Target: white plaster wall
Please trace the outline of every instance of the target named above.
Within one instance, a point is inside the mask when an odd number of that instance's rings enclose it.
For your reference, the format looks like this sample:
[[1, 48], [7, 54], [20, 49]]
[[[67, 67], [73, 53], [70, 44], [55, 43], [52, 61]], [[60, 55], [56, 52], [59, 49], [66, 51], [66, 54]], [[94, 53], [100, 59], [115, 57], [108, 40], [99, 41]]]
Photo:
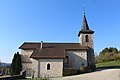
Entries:
[[85, 67], [86, 65], [87, 67], [87, 51], [86, 50], [82, 50], [80, 51], [67, 51], [67, 56], [69, 56], [69, 67], [71, 68], [80, 69], [80, 68], [82, 65], [83, 63]]
[[[42, 76], [46, 74], [50, 76], [48, 77], [57, 77], [62, 76], [63, 70], [63, 59], [39, 59], [40, 65], [39, 63], [40, 67], [40, 75], [42, 75]], [[50, 65], [50, 70], [47, 70], [47, 66], [48, 62]]]
[[25, 50], [21, 49], [21, 54], [23, 55], [27, 55], [29, 58], [30, 56], [33, 52], [35, 50]]
[[21, 48], [21, 56], [22, 66], [22, 70], [31, 69], [32, 69], [32, 60], [31, 62], [32, 58], [31, 60], [30, 56], [33, 52], [33, 50], [22, 50]]

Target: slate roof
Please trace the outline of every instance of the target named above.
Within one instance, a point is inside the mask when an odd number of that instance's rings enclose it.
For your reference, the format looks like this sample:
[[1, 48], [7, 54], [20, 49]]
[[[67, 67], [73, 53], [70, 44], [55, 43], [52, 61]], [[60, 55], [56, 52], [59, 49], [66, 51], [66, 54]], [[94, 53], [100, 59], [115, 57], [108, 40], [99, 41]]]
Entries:
[[65, 51], [70, 50], [86, 50], [89, 48], [87, 46], [83, 46], [79, 43], [42, 43], [42, 50], [41, 47], [40, 49], [41, 43], [36, 43], [26, 42], [22, 44], [19, 48], [20, 49], [22, 49], [27, 50], [25, 49], [30, 50], [34, 50], [34, 51], [30, 57], [33, 58], [53, 58], [51, 59], [56, 58], [54, 59], [59, 58], [65, 58]]
[[93, 35], [94, 31], [90, 30], [88, 25], [87, 20], [85, 14], [84, 15], [82, 24], [82, 28], [79, 32], [78, 36], [80, 36], [80, 33], [92, 33]]

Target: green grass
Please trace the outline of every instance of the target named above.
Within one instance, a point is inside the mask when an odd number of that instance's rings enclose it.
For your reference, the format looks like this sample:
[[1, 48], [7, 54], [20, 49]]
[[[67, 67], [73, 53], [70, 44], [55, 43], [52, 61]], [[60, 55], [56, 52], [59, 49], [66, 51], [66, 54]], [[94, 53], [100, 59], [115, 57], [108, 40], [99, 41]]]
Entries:
[[114, 67], [112, 68], [116, 67], [120, 67], [120, 61], [111, 61], [109, 62], [104, 62], [96, 64], [97, 69], [98, 68], [103, 67], [110, 67], [108, 68], [112, 67], [110, 68]]

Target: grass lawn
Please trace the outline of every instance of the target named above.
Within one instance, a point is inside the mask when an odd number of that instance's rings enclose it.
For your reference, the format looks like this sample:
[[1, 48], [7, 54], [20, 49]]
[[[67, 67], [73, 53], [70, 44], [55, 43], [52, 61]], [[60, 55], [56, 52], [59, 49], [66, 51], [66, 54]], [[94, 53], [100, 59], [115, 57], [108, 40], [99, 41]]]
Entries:
[[104, 62], [96, 64], [97, 69], [98, 68], [103, 67], [114, 68], [114, 67], [118, 68], [119, 67], [120, 69], [120, 61], [112, 61], [108, 62]]

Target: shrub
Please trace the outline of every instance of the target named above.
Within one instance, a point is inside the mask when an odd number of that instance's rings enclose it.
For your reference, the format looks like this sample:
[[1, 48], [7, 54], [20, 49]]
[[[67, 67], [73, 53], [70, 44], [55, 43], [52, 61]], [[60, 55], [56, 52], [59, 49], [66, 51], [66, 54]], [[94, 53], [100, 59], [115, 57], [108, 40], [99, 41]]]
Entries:
[[77, 75], [76, 74], [78, 73], [78, 69], [66, 68], [64, 69], [63, 70], [63, 76]]
[[84, 73], [86, 73], [91, 72], [96, 70], [96, 66], [94, 65], [90, 65], [88, 66], [84, 67], [86, 66], [81, 66], [79, 71], [78, 72], [79, 74]]
[[83, 73], [84, 72], [86, 71], [86, 67], [85, 66], [81, 66], [80, 69]]
[[80, 67], [80, 71], [78, 72], [83, 73], [89, 72], [88, 71], [88, 67], [82, 66]]
[[89, 72], [94, 71], [96, 70], [96, 66], [94, 65], [89, 65], [87, 68], [87, 69]]

